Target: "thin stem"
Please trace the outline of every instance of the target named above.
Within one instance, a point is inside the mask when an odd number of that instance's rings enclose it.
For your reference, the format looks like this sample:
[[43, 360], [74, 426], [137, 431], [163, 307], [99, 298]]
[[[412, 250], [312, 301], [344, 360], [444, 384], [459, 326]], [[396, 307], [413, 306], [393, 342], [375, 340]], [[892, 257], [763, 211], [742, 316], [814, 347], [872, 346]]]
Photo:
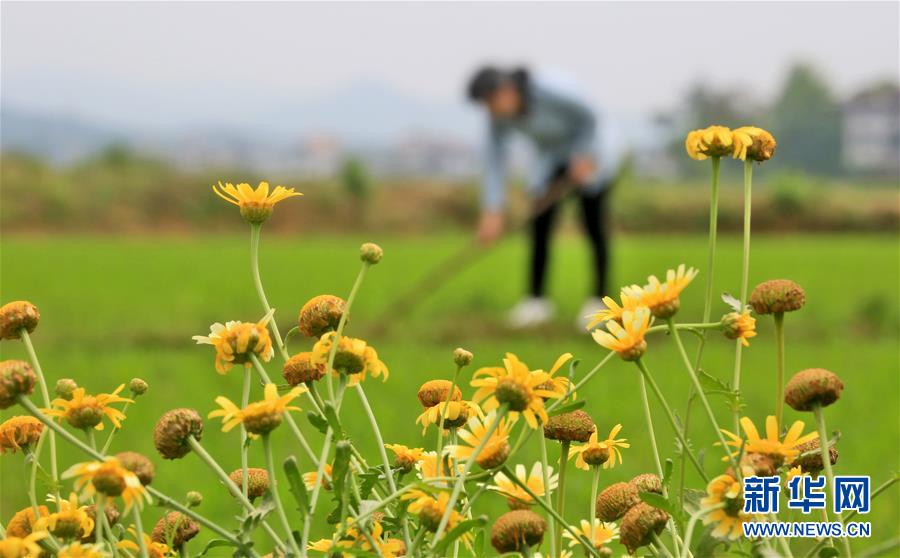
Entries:
[[[664, 475], [655, 435], [646, 387], [646, 374], [639, 375], [640, 383], [640, 388], [645, 420], [647, 424], [648, 433], [650, 437], [651, 447], [653, 454], [657, 472], [661, 480]], [[635, 362], [641, 362], [639, 360]]]
[[569, 389], [564, 396], [556, 400], [547, 407], [548, 412], [552, 411], [578, 389], [579, 389], [584, 385], [606, 364], [617, 354], [615, 351], [610, 351], [601, 361], [578, 382]]
[[[114, 437], [118, 432], [121, 428], [113, 426], [100, 452], [107, 455], [110, 447]], [[130, 405], [130, 402], [126, 402], [123, 406], [121, 410], [124, 415], [127, 411]]]
[[[250, 248], [251, 270], [257, 294], [266, 314], [270, 312], [271, 308], [266, 296], [261, 279], [259, 268], [259, 247], [261, 224], [250, 224]], [[288, 360], [289, 356], [286, 350], [277, 325], [277, 320], [273, 317], [269, 322], [275, 341], [277, 347], [284, 360]]]
[[88, 440], [89, 445], [95, 450], [97, 450], [97, 446], [96, 441], [94, 429], [93, 427], [84, 429], [85, 435]]
[[459, 374], [462, 368], [461, 366], [457, 366], [452, 382], [445, 401], [443, 402], [444, 406], [440, 409], [438, 425], [436, 446], [437, 464], [438, 469], [437, 473], [440, 477], [443, 473], [443, 462], [442, 457], [444, 430], [444, 423], [449, 404], [453, 397], [453, 392], [455, 391]]
[[132, 512], [136, 531], [137, 531], [136, 536], [138, 542], [141, 558], [149, 558], [148, 551], [143, 536], [144, 533], [142, 524], [141, 511], [138, 506], [133, 506]]
[[[240, 448], [241, 464], [241, 491], [245, 499], [248, 498], [249, 490], [249, 484], [248, 457], [249, 447], [247, 443], [248, 439], [248, 435], [245, 424], [241, 423], [241, 444]], [[249, 404], [252, 369], [248, 366], [244, 366], [244, 370], [242, 390], [241, 409], [246, 408]]]
[[[313, 452], [301, 430], [299, 428], [293, 416], [287, 410], [283, 414], [283, 418], [288, 425], [298, 442], [312, 462], [317, 462], [317, 455]], [[250, 357], [262, 381], [267, 384], [272, 383], [261, 362], [255, 354], [251, 354]]]
[[749, 288], [749, 272], [750, 250], [751, 228], [752, 192], [752, 178], [753, 164], [751, 160], [746, 160], [744, 164], [744, 190], [743, 239], [742, 267], [741, 284], [741, 292], [740, 299], [742, 303], [746, 305]]
[[672, 554], [654, 531], [651, 531], [652, 538], [655, 544], [662, 552], [667, 558], [674, 558], [673, 554]]
[[[570, 444], [570, 440], [563, 440], [560, 444], [560, 451], [559, 470], [556, 509], [560, 516], [564, 518], [565, 498], [565, 491], [567, 466]], [[554, 535], [556, 539], [556, 546], [561, 548], [562, 544], [562, 529], [558, 528]]]
[[50, 432], [43, 431], [40, 436], [33, 452], [32, 452], [25, 447], [31, 458], [31, 462], [29, 476], [28, 493], [29, 501], [31, 505], [35, 520], [41, 517], [37, 501], [36, 488], [36, 482], [37, 470], [39, 466], [39, 459], [42, 451], [44, 440], [49, 436]]
[[701, 517], [710, 513], [716, 510], [724, 508], [726, 504], [722, 503], [708, 508], [702, 508], [702, 507], [692, 514], [688, 523], [685, 536], [684, 544], [679, 558], [687, 558], [694, 530], [697, 522]]
[[363, 262], [359, 272], [348, 296], [344, 310], [339, 321], [338, 326], [332, 338], [332, 345], [329, 353], [326, 370], [326, 374], [329, 379], [328, 386], [329, 390], [329, 394], [332, 404], [336, 404], [333, 383], [331, 379], [335, 357], [342, 334], [348, 318], [349, 313], [357, 293], [370, 265], [368, 262]]
[[[377, 420], [371, 407], [361, 383], [357, 383], [355, 387], [370, 423], [380, 455], [385, 472], [385, 476], [389, 489], [392, 493], [397, 491], [392, 469], [387, 455], [384, 443]], [[409, 533], [407, 518], [406, 520], [405, 514], [401, 519], [401, 523], [404, 533], [405, 544], [409, 545], [411, 541]]]
[[106, 509], [106, 496], [102, 493], [98, 492], [96, 496], [95, 531], [95, 540], [99, 545], [108, 544], [111, 548], [115, 546], [111, 540], [107, 539], [107, 530], [106, 525], [107, 519], [105, 511]]
[[303, 526], [303, 533], [301, 539], [301, 556], [306, 556], [306, 550], [309, 539], [310, 529], [317, 505], [319, 496], [323, 483], [324, 469], [328, 458], [333, 432], [331, 428], [328, 428], [325, 435], [321, 455], [317, 463], [317, 469], [316, 482], [311, 497], [309, 507], [309, 511]]
[[[720, 157], [711, 157], [712, 171], [710, 198], [707, 274], [703, 316], [703, 322], [709, 322], [711, 312], [714, 287], [714, 276], [716, 253], [718, 209], [720, 162]], [[701, 361], [706, 338], [705, 332], [701, 335], [696, 359], [697, 367]]]
[[775, 411], [776, 419], [779, 429], [782, 425], [784, 399], [784, 382], [785, 360], [784, 327], [784, 315], [781, 311], [773, 314], [775, 334], [776, 356], [776, 400]]
[[[821, 456], [829, 486], [835, 486], [834, 474], [829, 453], [828, 438], [823, 409], [820, 404], [815, 404], [813, 408], [819, 435], [819, 443]], [[851, 558], [851, 551], [848, 537], [840, 537], [844, 548], [844, 554], [847, 558]], [[837, 519], [843, 524], [842, 512], [837, 511]]]
[[[684, 502], [686, 475], [687, 453], [683, 451], [680, 456], [679, 487], [679, 494], [678, 492], [680, 510], [684, 508]], [[694, 390], [693, 386], [689, 386], [688, 398], [685, 410], [682, 428], [683, 433], [686, 439], [689, 434], [690, 417], [693, 404]]]
[[265, 433], [262, 438], [269, 481], [269, 489], [276, 511], [284, 529], [291, 550], [298, 556], [301, 554], [295, 539], [281, 500], [277, 487], [272, 450], [269, 433]]
[[[689, 458], [704, 482], [708, 482], [708, 477], [698, 459], [691, 450], [682, 428], [680, 428], [670, 407], [664, 395], [652, 376], [642, 359], [635, 360], [635, 362], [641, 373], [641, 385], [642, 393], [645, 403], [645, 415], [652, 435], [652, 424], [650, 421], [649, 403], [647, 402], [645, 381], [650, 384], [651, 388], [662, 406], [669, 421], [682, 447], [682, 452], [686, 454]], [[659, 470], [662, 470], [659, 455], [656, 449], [655, 436], [653, 442], [654, 450]]]
[[597, 466], [592, 467], [592, 481], [591, 492], [590, 509], [588, 517], [590, 517], [590, 541], [593, 543], [595, 539], [596, 506], [596, 505], [601, 469], [598, 465]]
[[[30, 337], [28, 331], [23, 328], [19, 330], [20, 335], [30, 359], [37, 378], [45, 408], [51, 408], [51, 403], [47, 383]], [[49, 440], [51, 467], [51, 477], [54, 485], [53, 490], [56, 498], [58, 509], [62, 510], [59, 489], [59, 477], [57, 451], [55, 432], [50, 431]]]
[[712, 426], [713, 426], [722, 448], [735, 471], [739, 470], [738, 466], [730, 452], [711, 406], [703, 390], [696, 373], [688, 357], [677, 329], [671, 316], [668, 320], [669, 329], [675, 341], [689, 375], [694, 385], [694, 387], [702, 402]]
[[[550, 475], [546, 443], [546, 438], [541, 435], [541, 442], [540, 446], [542, 471], [545, 495], [544, 494], [545, 501], [548, 506], [552, 504], [550, 484]], [[554, 557], [558, 556], [557, 551], [557, 544], [555, 536], [550, 536], [550, 556]], [[549, 525], [549, 533], [554, 534], [557, 529], [555, 519], [551, 516], [548, 521]]]
[[446, 529], [449, 520], [464, 483], [474, 463], [476, 458], [482, 451], [489, 441], [492, 434], [496, 430], [507, 411], [507, 404], [501, 404], [494, 419], [483, 435], [482, 439], [467, 460], [457, 479], [443, 515], [436, 531], [432, 539], [431, 548], [433, 549]]

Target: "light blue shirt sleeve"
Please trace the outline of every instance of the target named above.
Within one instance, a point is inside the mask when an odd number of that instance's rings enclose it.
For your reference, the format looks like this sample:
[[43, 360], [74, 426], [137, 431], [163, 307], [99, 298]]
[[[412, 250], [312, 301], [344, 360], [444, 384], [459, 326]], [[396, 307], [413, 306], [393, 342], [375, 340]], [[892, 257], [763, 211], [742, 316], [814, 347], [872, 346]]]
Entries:
[[502, 211], [506, 201], [506, 174], [508, 131], [507, 127], [499, 123], [490, 121], [486, 149], [486, 167], [482, 191], [482, 209], [486, 211]]
[[594, 112], [584, 103], [570, 96], [563, 96], [550, 92], [545, 92], [545, 101], [555, 108], [558, 114], [562, 114], [574, 129], [575, 133], [569, 152], [573, 155], [591, 155], [597, 152], [596, 140], [598, 124]]

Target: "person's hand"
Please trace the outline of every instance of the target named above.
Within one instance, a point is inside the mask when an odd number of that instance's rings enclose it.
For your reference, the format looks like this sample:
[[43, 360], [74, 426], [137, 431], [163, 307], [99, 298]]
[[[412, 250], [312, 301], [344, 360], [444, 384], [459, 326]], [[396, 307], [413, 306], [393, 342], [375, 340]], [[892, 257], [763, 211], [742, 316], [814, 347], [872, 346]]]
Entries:
[[482, 214], [479, 222], [477, 235], [480, 242], [485, 245], [489, 245], [496, 241], [502, 235], [504, 228], [504, 215], [500, 212], [490, 211]]
[[586, 186], [595, 175], [597, 167], [592, 157], [585, 155], [575, 155], [570, 161], [568, 167], [568, 174], [567, 178], [573, 183], [580, 186]]

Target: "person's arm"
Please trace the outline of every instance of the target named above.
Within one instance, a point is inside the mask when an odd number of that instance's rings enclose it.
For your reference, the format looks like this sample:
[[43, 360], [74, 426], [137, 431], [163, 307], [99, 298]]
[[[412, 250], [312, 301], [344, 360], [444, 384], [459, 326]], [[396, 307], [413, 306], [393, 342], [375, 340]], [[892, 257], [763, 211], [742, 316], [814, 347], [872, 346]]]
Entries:
[[486, 166], [481, 199], [482, 213], [478, 230], [478, 237], [484, 243], [490, 243], [497, 239], [503, 232], [503, 211], [506, 200], [506, 137], [508, 132], [503, 125], [490, 121], [486, 149]]

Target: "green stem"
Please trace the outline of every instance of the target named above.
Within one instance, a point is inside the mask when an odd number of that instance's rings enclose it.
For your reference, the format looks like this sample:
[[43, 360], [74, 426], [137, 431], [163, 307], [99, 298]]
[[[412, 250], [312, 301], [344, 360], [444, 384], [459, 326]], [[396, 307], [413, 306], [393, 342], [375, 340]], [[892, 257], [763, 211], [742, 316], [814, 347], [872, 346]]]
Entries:
[[[548, 506], [552, 504], [551, 490], [550, 485], [550, 475], [546, 443], [546, 438], [541, 435], [541, 442], [540, 446], [542, 471], [545, 495], [544, 493], [545, 502]], [[557, 551], [557, 544], [555, 536], [550, 536], [550, 556], [554, 557], [558, 556]], [[559, 527], [556, 526], [555, 518], [551, 516], [548, 521], [549, 525], [549, 533], [554, 534]]]
[[98, 492], [96, 495], [95, 530], [95, 539], [98, 545], [108, 544], [111, 548], [115, 544], [106, 538], [107, 534], [106, 524], [107, 520], [105, 511], [106, 509], [106, 496], [102, 493]]
[[716, 510], [724, 508], [726, 504], [722, 503], [708, 508], [702, 508], [702, 507], [692, 514], [688, 523], [685, 536], [684, 544], [679, 558], [686, 558], [690, 552], [690, 545], [695, 527], [698, 520], [704, 516]]
[[749, 272], [750, 250], [751, 228], [752, 192], [752, 175], [753, 165], [752, 161], [748, 160], [744, 164], [744, 190], [743, 239], [742, 265], [741, 286], [741, 294], [740, 299], [742, 303], [746, 305], [749, 288]]
[[784, 327], [784, 315], [781, 311], [773, 314], [775, 334], [776, 356], [776, 401], [775, 412], [778, 428], [782, 427], [783, 410], [784, 402], [784, 382], [785, 360]]
[[[684, 509], [684, 500], [686, 476], [687, 452], [682, 451], [680, 458], [679, 485], [679, 509]], [[688, 398], [685, 409], [682, 431], [686, 439], [689, 435], [689, 429], [691, 413], [693, 404], [694, 390], [693, 386], [689, 386]]]
[[[560, 451], [559, 470], [557, 494], [556, 506], [556, 510], [559, 516], [565, 517], [565, 490], [567, 475], [566, 476], [568, 459], [568, 455], [571, 442], [567, 440], [563, 440], [560, 444]], [[558, 549], [562, 547], [562, 528], [558, 527], [554, 535]]]
[[95, 450], [97, 450], [97, 447], [94, 429], [95, 428], [92, 427], [84, 429], [85, 435], [88, 440], [90, 446]]
[[711, 406], [703, 390], [696, 373], [689, 359], [676, 327], [671, 316], [668, 320], [669, 329], [675, 341], [685, 366], [694, 385], [696, 391], [700, 398], [711, 424], [714, 428], [722, 448], [735, 471], [739, 470], [738, 466], [730, 452]]
[[662, 406], [669, 421], [669, 422], [682, 446], [682, 452], [686, 453], [700, 476], [707, 483], [709, 479], [704, 470], [697, 457], [693, 454], [683, 431], [679, 426], [671, 409], [664, 395], [652, 376], [642, 359], [635, 360], [635, 362], [641, 373], [641, 385], [642, 395], [644, 399], [646, 420], [647, 420], [658, 468], [660, 472], [660, 478], [662, 478], [662, 468], [658, 452], [656, 448], [655, 436], [652, 436], [653, 431], [649, 408], [649, 402], [647, 401], [645, 381], [650, 384], [652, 390]]
[[430, 547], [432, 550], [445, 531], [451, 515], [464, 483], [477, 457], [488, 443], [492, 434], [496, 430], [507, 411], [507, 405], [503, 404], [498, 408], [497, 413], [494, 419], [483, 435], [482, 439], [465, 463], [464, 467], [458, 476], [446, 508], [438, 527], [432, 539]]
[[50, 433], [45, 431], [40, 436], [33, 452], [26, 448], [31, 458], [31, 462], [29, 476], [28, 493], [29, 501], [31, 505], [35, 520], [41, 517], [37, 501], [36, 490], [36, 482], [37, 470], [39, 466], [39, 459], [41, 454], [44, 441]]
[[141, 509], [137, 506], [133, 506], [132, 512], [136, 531], [136, 539], [137, 537], [141, 558], [149, 558], [149, 556], [143, 536], [144, 535], [141, 516]]
[[[716, 254], [718, 210], [720, 163], [720, 157], [711, 157], [712, 173], [710, 197], [709, 231], [706, 287], [703, 314], [703, 322], [709, 322], [711, 312], [714, 287], [714, 274]], [[701, 361], [706, 338], [705, 332], [701, 335], [696, 359], [697, 367]]]
[[[250, 248], [251, 268], [253, 279], [257, 294], [266, 314], [270, 312], [271, 308], [266, 296], [261, 279], [259, 268], [259, 247], [261, 224], [250, 224]], [[277, 320], [273, 317], [269, 323], [277, 347], [284, 360], [288, 360], [289, 356], [286, 350], [277, 325]]]
[[[302, 432], [299, 428], [293, 416], [288, 411], [284, 411], [283, 417], [300, 445], [304, 450], [312, 462], [318, 461], [316, 455], [312, 450]], [[261, 379], [265, 384], [272, 383], [261, 362], [255, 354], [251, 354], [250, 357]]]
[[574, 393], [584, 385], [606, 364], [617, 354], [615, 351], [610, 351], [601, 361], [578, 382], [571, 387], [564, 396], [551, 403], [547, 408], [547, 412], [551, 412], [572, 394]]
[[[245, 499], [248, 498], [249, 488], [248, 454], [249, 450], [248, 442], [248, 435], [245, 424], [241, 423], [241, 444], [240, 448], [241, 464], [241, 491]], [[246, 408], [249, 404], [252, 369], [248, 366], [244, 366], [244, 370], [242, 390], [241, 409]]]
[[[829, 453], [828, 435], [826, 427], [823, 409], [820, 404], [815, 404], [813, 408], [813, 412], [815, 416], [819, 439], [820, 452], [829, 486], [835, 486], [834, 474]], [[852, 556], [848, 537], [840, 537], [844, 548], [844, 555], [848, 558]], [[837, 512], [837, 519], [843, 524], [842, 512]]]
[[332, 338], [332, 346], [329, 352], [326, 370], [326, 374], [329, 379], [328, 384], [329, 392], [329, 396], [333, 405], [336, 404], [335, 395], [331, 378], [333, 370], [334, 361], [340, 340], [349, 315], [350, 310], [355, 299], [357, 293], [370, 265], [370, 264], [364, 261], [348, 296], [344, 310], [339, 321], [338, 326]]
[[[113, 426], [101, 450], [100, 450], [104, 455], [109, 453], [108, 452], [114, 437], [118, 432], [121, 428]], [[124, 415], [130, 406], [130, 402], [126, 402], [123, 406], [121, 410]]]
[[598, 465], [597, 466], [592, 467], [592, 483], [591, 490], [590, 511], [588, 516], [590, 519], [590, 540], [593, 545], [595, 539], [595, 527], [594, 527], [596, 520], [596, 505], [601, 469]]
[[663, 553], [667, 558], [674, 558], [673, 554], [672, 554], [654, 531], [651, 531], [652, 539], [655, 544]]
[[438, 476], [443, 475], [443, 461], [442, 457], [444, 430], [444, 423], [449, 404], [453, 397], [453, 393], [456, 388], [459, 374], [462, 368], [461, 366], [457, 366], [447, 397], [443, 403], [444, 407], [440, 409], [437, 433], [436, 449], [437, 463], [438, 470], [437, 471]]
[[[653, 453], [654, 461], [659, 478], [662, 479], [664, 474], [658, 449], [652, 419], [646, 387], [646, 374], [639, 375], [641, 396], [642, 400], [644, 413], [651, 444], [651, 448]], [[634, 362], [641, 362], [639, 360]]]
[[278, 491], [275, 473], [274, 462], [269, 433], [265, 433], [262, 437], [263, 446], [265, 455], [266, 464], [269, 480], [269, 489], [278, 516], [284, 529], [290, 548], [299, 557], [301, 553], [295, 539]]
[[301, 540], [301, 556], [306, 556], [306, 550], [309, 539], [310, 530], [321, 490], [324, 473], [324, 469], [328, 458], [333, 432], [331, 428], [328, 428], [325, 435], [321, 455], [317, 462], [317, 470], [316, 483], [313, 489], [309, 506], [309, 511], [303, 526], [303, 532]]
[[[28, 332], [24, 329], [19, 330], [20, 335], [30, 359], [37, 378], [45, 408], [51, 408], [51, 403], [48, 388], [43, 372]], [[62, 510], [59, 489], [59, 477], [57, 451], [55, 432], [51, 431], [49, 435], [49, 440], [51, 467], [51, 477], [53, 481], [53, 490], [56, 498], [58, 509]]]

